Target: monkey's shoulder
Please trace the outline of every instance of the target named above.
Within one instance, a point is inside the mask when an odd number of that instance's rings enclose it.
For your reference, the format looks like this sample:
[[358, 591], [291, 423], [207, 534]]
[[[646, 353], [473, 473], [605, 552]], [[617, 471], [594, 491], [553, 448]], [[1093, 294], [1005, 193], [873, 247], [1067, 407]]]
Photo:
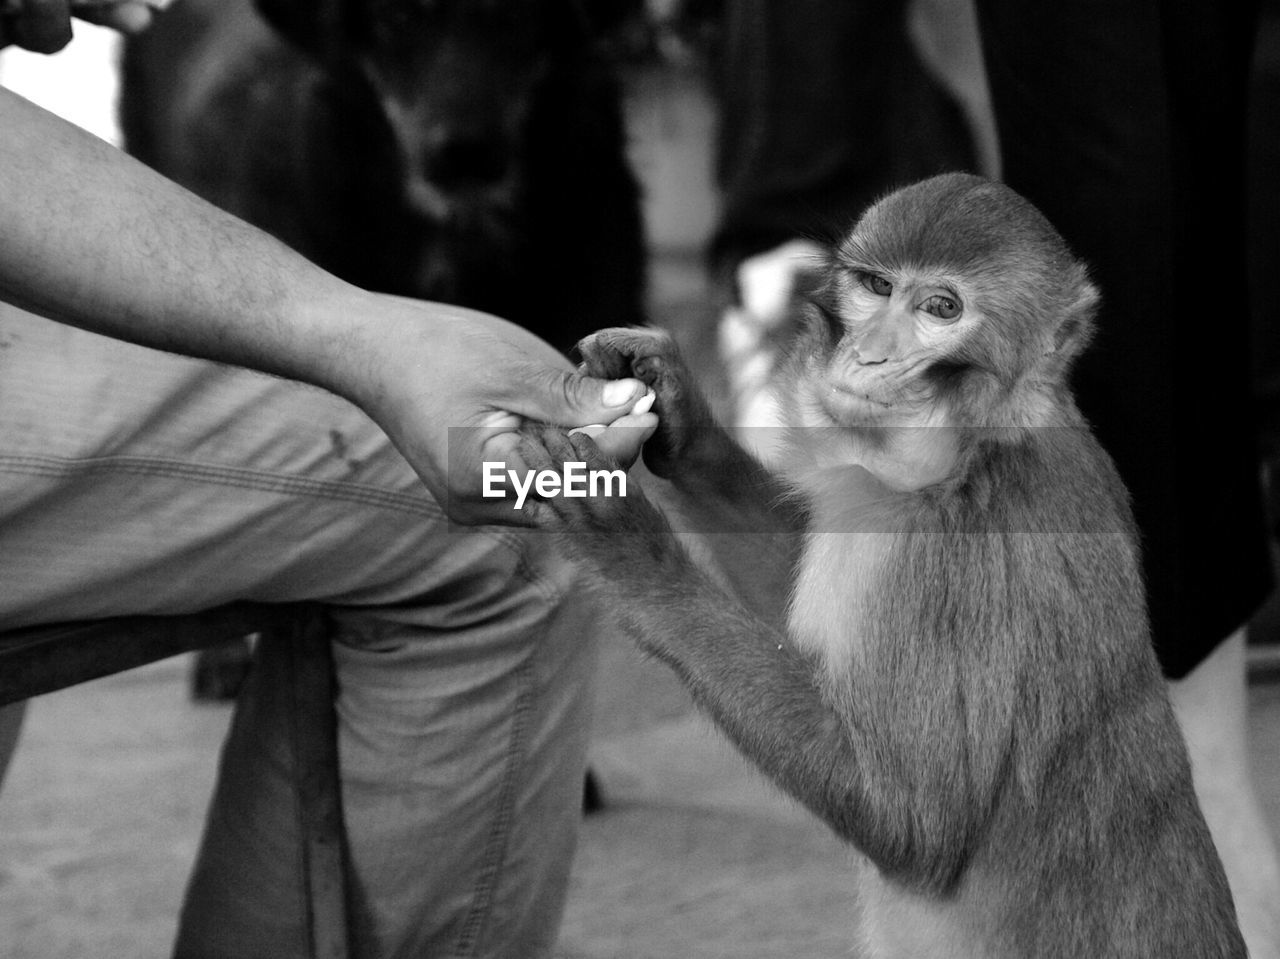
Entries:
[[1065, 424], [1010, 431], [991, 431], [974, 436], [963, 456], [963, 467], [950, 484], [933, 489], [922, 504], [926, 513], [932, 511], [946, 524], [976, 531], [1043, 533], [1106, 533], [1129, 537], [1135, 536], [1128, 494], [1113, 463], [1085, 424]]

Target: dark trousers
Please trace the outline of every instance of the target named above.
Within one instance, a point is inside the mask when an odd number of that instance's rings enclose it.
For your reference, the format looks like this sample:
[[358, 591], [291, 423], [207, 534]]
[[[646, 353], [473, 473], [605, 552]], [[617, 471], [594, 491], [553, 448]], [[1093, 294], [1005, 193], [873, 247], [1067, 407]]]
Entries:
[[893, 187], [948, 170], [974, 167], [974, 149], [959, 108], [928, 75], [915, 55], [907, 35], [904, 0], [730, 0], [725, 5], [714, 73], [721, 107], [717, 171], [722, 190], [722, 215], [712, 253], [717, 265], [727, 265], [801, 235], [822, 240], [837, 238], [866, 205]]
[[[1140, 530], [1155, 644], [1167, 675], [1181, 677], [1252, 614], [1271, 586], [1260, 499], [1248, 365], [1248, 294], [1245, 273], [1245, 97], [1256, 14], [1247, 2], [1128, 0], [977, 0], [1006, 181], [1040, 207], [1091, 269], [1104, 294], [1099, 335], [1080, 363], [1075, 383], [1080, 404], [1129, 485]], [[950, 147], [946, 108], [933, 99], [906, 42], [899, 0], [729, 0], [718, 68], [723, 110], [719, 165], [725, 207], [715, 249], [721, 266], [793, 236], [838, 234], [878, 193], [939, 168], [964, 166], [964, 152]]]
[[1260, 494], [1249, 371], [1249, 325], [1246, 235], [1246, 98], [1256, 13], [1248, 3], [1207, 0], [1076, 0], [1060, 3], [977, 0], [984, 49], [1007, 183], [1037, 204], [1091, 268], [1104, 294], [1097, 339], [1077, 367], [1076, 397], [1129, 485], [1141, 534], [1153, 633], [1166, 674], [1181, 677], [1252, 614], [1271, 586]]

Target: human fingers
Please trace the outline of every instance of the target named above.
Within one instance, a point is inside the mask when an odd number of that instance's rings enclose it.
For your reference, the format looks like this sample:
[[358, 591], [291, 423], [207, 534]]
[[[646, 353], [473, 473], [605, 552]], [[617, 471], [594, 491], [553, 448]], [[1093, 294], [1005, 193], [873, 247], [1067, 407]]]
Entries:
[[531, 419], [560, 426], [577, 427], [595, 424], [609, 424], [630, 413], [635, 404], [646, 396], [647, 387], [635, 378], [607, 379], [590, 376], [580, 371], [573, 372], [547, 367], [528, 370], [523, 379], [520, 395], [512, 397], [511, 409]]
[[142, 2], [138, 0], [121, 0], [121, 2], [94, 2], [76, 6], [74, 10], [75, 16], [88, 22], [111, 28], [125, 34], [131, 34], [140, 32], [150, 26], [154, 13], [154, 3]]
[[72, 37], [70, 4], [68, 0], [8, 0], [0, 4], [0, 22], [3, 26], [0, 41], [6, 44], [11, 43], [37, 53], [54, 53], [66, 46]]
[[601, 452], [625, 469], [629, 469], [639, 457], [643, 444], [652, 437], [659, 424], [658, 417], [652, 413], [642, 413], [623, 417], [606, 426], [598, 425], [572, 430], [571, 434], [584, 433], [592, 438]]

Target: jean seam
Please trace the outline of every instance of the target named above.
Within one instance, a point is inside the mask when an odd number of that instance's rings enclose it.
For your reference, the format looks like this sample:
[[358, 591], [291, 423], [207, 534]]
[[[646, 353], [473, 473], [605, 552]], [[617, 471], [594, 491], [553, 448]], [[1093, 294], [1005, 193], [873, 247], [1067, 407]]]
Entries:
[[51, 477], [78, 476], [112, 472], [144, 476], [165, 476], [240, 488], [346, 501], [385, 507], [435, 518], [443, 517], [443, 510], [432, 500], [408, 494], [391, 492], [370, 485], [343, 481], [310, 479], [237, 467], [219, 466], [164, 458], [123, 455], [77, 458], [31, 455], [0, 455], [0, 472]]
[[507, 751], [504, 776], [500, 788], [497, 812], [485, 844], [480, 873], [476, 881], [471, 908], [463, 923], [454, 952], [457, 957], [473, 957], [481, 939], [481, 931], [492, 914], [498, 878], [508, 851], [517, 793], [517, 782], [524, 760], [527, 719], [534, 687], [533, 678], [534, 661], [531, 656], [517, 669], [516, 678], [519, 687], [513, 712], [512, 730]]
[[[75, 458], [35, 455], [0, 454], [0, 473], [49, 477], [71, 477], [113, 472], [144, 476], [162, 476], [259, 491], [349, 502], [418, 515], [437, 520], [447, 518], [444, 509], [432, 498], [388, 491], [366, 484], [334, 480], [318, 480], [239, 467], [205, 464], [159, 457], [122, 455]], [[472, 527], [468, 531], [495, 540], [520, 555], [521, 574], [550, 602], [557, 602], [561, 595], [528, 569], [519, 536], [513, 531], [499, 527]]]

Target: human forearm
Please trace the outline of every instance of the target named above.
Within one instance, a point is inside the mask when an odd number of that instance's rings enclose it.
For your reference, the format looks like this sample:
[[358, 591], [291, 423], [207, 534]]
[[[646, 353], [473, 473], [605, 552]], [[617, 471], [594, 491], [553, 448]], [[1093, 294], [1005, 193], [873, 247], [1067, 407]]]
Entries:
[[565, 358], [537, 337], [496, 317], [449, 305], [416, 301], [362, 291], [328, 274], [264, 233], [217, 209], [94, 138], [0, 88], [0, 298], [64, 322], [140, 344], [262, 370], [324, 387], [357, 403], [391, 436], [453, 518], [466, 522], [522, 522], [509, 505], [480, 497], [480, 463], [510, 455], [518, 426], [527, 418], [575, 427], [596, 422], [640, 428], [606, 431], [599, 443], [622, 462], [631, 462], [656, 421], [652, 415], [626, 416], [644, 388], [635, 380], [613, 385], [575, 375]]
[[342, 303], [361, 294], [317, 268], [269, 236], [211, 206], [104, 143], [9, 92], [0, 89], [0, 225], [0, 295], [59, 320], [119, 338], [316, 382], [325, 378], [324, 344], [341, 335]]

